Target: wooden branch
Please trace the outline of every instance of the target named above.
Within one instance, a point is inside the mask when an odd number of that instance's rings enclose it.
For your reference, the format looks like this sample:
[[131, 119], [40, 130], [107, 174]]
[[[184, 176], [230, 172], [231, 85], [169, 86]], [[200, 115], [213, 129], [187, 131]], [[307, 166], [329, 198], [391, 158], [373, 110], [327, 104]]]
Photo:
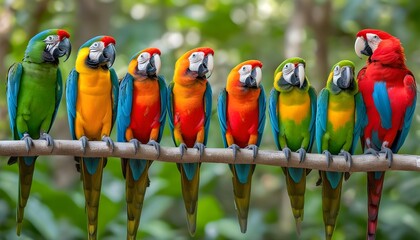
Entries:
[[292, 153], [290, 161], [286, 161], [285, 156], [282, 151], [264, 150], [260, 150], [255, 160], [252, 157], [252, 151], [245, 149], [239, 151], [235, 162], [231, 149], [219, 148], [206, 148], [200, 160], [197, 149], [188, 149], [181, 160], [179, 148], [175, 147], [161, 147], [161, 152], [159, 158], [153, 146], [146, 145], [142, 145], [136, 155], [132, 143], [124, 143], [116, 142], [113, 153], [104, 142], [98, 141], [93, 141], [89, 142], [84, 154], [80, 141], [66, 140], [55, 140], [54, 148], [47, 146], [45, 140], [34, 140], [34, 145], [28, 153], [24, 141], [0, 141], [0, 156], [60, 155], [95, 157], [118, 157], [142, 159], [181, 163], [194, 162], [219, 163], [258, 164], [287, 167], [295, 167], [334, 171], [364, 172], [371, 171], [403, 170], [410, 171], [420, 171], [420, 156], [410, 155], [395, 154], [393, 163], [390, 169], [388, 166], [389, 162], [385, 158], [383, 153], [378, 157], [371, 155], [354, 155], [351, 168], [342, 156], [334, 156], [329, 168], [327, 166], [325, 156], [321, 154], [307, 154], [305, 162], [299, 163], [299, 157], [297, 153]]

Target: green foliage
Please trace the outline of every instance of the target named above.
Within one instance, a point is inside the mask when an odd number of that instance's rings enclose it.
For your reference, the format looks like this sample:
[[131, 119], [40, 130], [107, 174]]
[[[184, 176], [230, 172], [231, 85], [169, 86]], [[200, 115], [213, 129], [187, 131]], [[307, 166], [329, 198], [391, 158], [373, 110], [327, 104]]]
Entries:
[[[97, 34], [111, 34], [117, 39], [117, 58], [114, 66], [120, 78], [124, 76], [129, 60], [133, 54], [145, 47], [159, 47], [162, 51], [162, 73], [166, 78], [167, 82], [171, 81], [175, 61], [184, 52], [194, 47], [206, 45], [215, 48], [215, 71], [210, 80], [213, 88], [215, 106], [218, 93], [224, 87], [228, 71], [240, 62], [249, 59], [259, 59], [264, 63], [263, 80], [267, 94], [272, 86], [274, 69], [285, 59], [285, 47], [286, 30], [295, 19], [296, 1], [218, 0], [196, 1], [190, 0], [142, 1], [138, 4], [131, 0], [83, 1], [38, 1], [13, 0], [1, 1], [0, 12], [2, 23], [10, 28], [0, 28], [0, 46], [2, 63], [0, 75], [5, 76], [7, 68], [13, 63], [21, 60], [27, 43], [32, 35], [43, 29], [63, 27], [72, 33], [73, 53], [67, 62], [61, 64], [64, 80], [73, 67], [78, 46], [75, 42], [82, 42]], [[202, 164], [198, 212], [197, 239], [297, 239], [294, 222], [286, 192], [283, 174], [279, 168], [267, 166], [257, 166], [254, 176], [247, 234], [241, 234], [237, 222], [232, 189], [231, 174], [226, 164]], [[33, 186], [26, 210], [21, 239], [86, 239], [86, 221], [83, 192], [79, 176], [70, 157], [40, 157], [36, 164]], [[357, 72], [366, 62], [357, 58], [353, 49], [356, 32], [363, 28], [379, 28], [390, 32], [399, 37], [405, 47], [408, 66], [413, 70], [415, 76], [420, 76], [420, 60], [417, 40], [420, 35], [419, 1], [359, 0], [348, 0], [332, 1], [330, 32], [328, 36], [328, 71], [333, 63], [346, 59], [354, 61]], [[154, 162], [150, 170], [151, 183], [147, 191], [140, 224], [138, 237], [144, 239], [184, 239], [189, 238], [181, 192], [179, 174], [175, 164]], [[387, 172], [379, 217], [378, 239], [416, 239], [419, 233], [417, 224], [420, 220], [420, 176], [414, 172]], [[99, 238], [104, 239], [121, 239], [125, 237], [126, 227], [125, 184], [118, 159], [110, 159], [104, 173], [99, 216]], [[334, 239], [363, 239], [365, 234], [367, 213], [366, 174], [356, 173], [343, 185], [342, 204], [334, 235]], [[7, 159], [3, 156], [0, 160], [0, 239], [17, 239], [15, 232], [15, 215], [18, 181], [17, 166], [6, 166]], [[300, 239], [324, 239], [321, 204], [321, 188], [315, 186], [318, 174], [315, 170], [308, 176], [304, 219]], [[306, 60], [309, 78], [318, 91], [325, 85], [327, 77], [316, 79], [320, 64], [316, 62], [317, 46], [314, 30], [304, 24], [300, 56]], [[107, 27], [108, 32], [99, 32], [97, 28], [84, 32], [78, 31], [84, 24], [78, 14], [83, 2], [95, 2], [90, 20]], [[66, 108], [63, 100], [51, 133], [54, 138], [70, 139], [67, 124]], [[5, 96], [5, 84], [0, 84], [0, 135], [1, 139], [10, 139]], [[420, 154], [417, 144], [420, 127], [416, 116], [410, 134], [400, 153]], [[212, 115], [210, 135], [208, 147], [221, 147], [222, 143], [216, 114]], [[271, 129], [267, 123], [261, 149], [275, 149]], [[174, 146], [167, 125], [162, 142], [162, 146]], [[331, 1], [312, 1], [311, 12]], [[109, 15], [108, 22], [98, 22], [97, 12]]]

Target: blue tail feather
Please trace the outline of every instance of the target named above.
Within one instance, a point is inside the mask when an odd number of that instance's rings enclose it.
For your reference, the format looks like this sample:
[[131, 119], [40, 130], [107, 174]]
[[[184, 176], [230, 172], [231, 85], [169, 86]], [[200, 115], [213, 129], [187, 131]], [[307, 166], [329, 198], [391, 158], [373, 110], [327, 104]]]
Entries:
[[244, 184], [248, 182], [248, 178], [250, 173], [250, 169], [251, 165], [249, 164], [236, 164], [234, 165], [236, 173], [236, 174], [240, 183]]
[[[293, 180], [295, 183], [299, 183], [301, 181], [304, 171], [303, 173], [304, 169], [302, 168], [288, 168], [288, 171], [290, 176]], [[306, 173], [306, 170], [305, 171]]]
[[99, 163], [101, 158], [83, 158], [84, 163], [87, 169], [88, 173], [92, 175], [96, 173]]
[[193, 181], [192, 180], [194, 177], [197, 167], [198, 163], [183, 163], [182, 165], [186, 176], [189, 181]]
[[136, 182], [138, 180], [144, 171], [146, 167], [147, 163], [147, 160], [131, 159], [130, 158], [129, 162], [133, 178]]

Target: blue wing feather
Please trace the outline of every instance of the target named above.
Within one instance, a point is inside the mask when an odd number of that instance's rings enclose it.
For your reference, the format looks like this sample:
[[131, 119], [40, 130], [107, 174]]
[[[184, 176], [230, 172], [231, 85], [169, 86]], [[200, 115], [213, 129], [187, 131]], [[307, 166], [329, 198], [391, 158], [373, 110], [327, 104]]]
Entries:
[[328, 106], [329, 94], [328, 90], [324, 88], [325, 89], [322, 89], [319, 95], [317, 103], [316, 120], [316, 131], [315, 135], [317, 144], [317, 150], [319, 154], [323, 151], [322, 146], [322, 138], [326, 131], [327, 123], [327, 112]]
[[397, 137], [397, 141], [393, 145], [391, 148], [394, 153], [398, 152], [398, 151], [402, 146], [409, 132], [409, 131], [414, 114], [416, 106], [417, 96], [417, 91], [416, 94], [412, 103], [412, 105], [407, 108], [404, 117], [404, 121], [403, 126], [401, 132]]
[[131, 74], [127, 73], [123, 79], [120, 84], [119, 91], [118, 105], [117, 118], [117, 141], [122, 142], [126, 142], [127, 140], [125, 136], [126, 131], [129, 126], [131, 121], [131, 117], [133, 90], [133, 78]]
[[71, 135], [73, 139], [77, 139], [75, 135], [75, 128], [74, 123], [76, 115], [76, 107], [77, 95], [78, 77], [78, 73], [74, 68], [70, 73], [67, 79], [66, 84], [66, 98], [67, 110], [69, 126]]
[[[119, 84], [118, 77], [114, 69], [112, 68], [109, 69], [110, 73], [112, 86], [112, 125], [110, 126], [113, 126], [116, 120], [117, 116], [118, 103], [119, 91]], [[112, 127], [111, 130], [112, 132]]]
[[22, 137], [22, 133], [18, 133], [16, 127], [17, 105], [17, 100], [20, 88], [20, 83], [23, 72], [23, 67], [21, 63], [17, 63], [13, 65], [9, 69], [8, 73], [7, 82], [7, 102], [9, 117], [9, 121], [10, 127], [12, 134], [13, 139], [17, 140], [21, 138]]
[[266, 119], [266, 103], [264, 87], [261, 84], [260, 87], [261, 91], [258, 99], [259, 105], [259, 114], [258, 131], [258, 135], [257, 144], [255, 145], [259, 146], [261, 142], [263, 133], [264, 131]]
[[205, 128], [204, 140], [203, 144], [205, 145], [207, 144], [208, 134], [210, 124], [210, 120], [212, 111], [212, 91], [211, 86], [208, 81], [206, 84], [206, 89], [204, 94], [204, 98], [205, 116], [205, 122], [204, 126]]
[[172, 82], [168, 85], [167, 102], [167, 110], [169, 117], [169, 125], [172, 138], [173, 142], [176, 143], [174, 136], [174, 126], [173, 107], [173, 92], [174, 82]]
[[158, 80], [160, 93], [160, 97], [161, 109], [159, 123], [160, 121], [160, 126], [158, 138], [158, 141], [159, 143], [162, 137], [165, 125], [166, 120], [167, 108], [167, 94], [168, 96], [166, 82], [163, 76], [158, 76]]
[[357, 146], [357, 143], [359, 139], [362, 134], [363, 130], [367, 123], [367, 119], [366, 110], [361, 93], [359, 92], [354, 96], [356, 109], [355, 110], [355, 122], [353, 134], [353, 141], [349, 152], [354, 155], [354, 152]]
[[226, 89], [224, 89], [220, 92], [217, 103], [217, 108], [219, 124], [221, 131], [222, 138], [224, 147], [228, 147], [227, 144], [226, 134], [227, 130], [227, 126], [226, 109], [226, 104], [227, 94]]
[[388, 93], [385, 82], [376, 82], [374, 85], [373, 95], [372, 93], [374, 103], [377, 110], [380, 116], [382, 128], [388, 129], [392, 127], [392, 112], [390, 104], [390, 101]]
[[316, 125], [317, 107], [317, 96], [314, 88], [312, 87], [310, 87], [308, 91], [310, 97], [311, 113], [311, 120], [309, 128], [310, 134], [310, 139], [307, 151], [311, 151], [314, 141], [316, 130]]
[[271, 127], [274, 138], [274, 141], [276, 145], [277, 149], [281, 149], [281, 147], [279, 141], [279, 114], [280, 114], [277, 109], [277, 104], [279, 97], [280, 93], [275, 89], [273, 88], [270, 93], [269, 102], [269, 112]]

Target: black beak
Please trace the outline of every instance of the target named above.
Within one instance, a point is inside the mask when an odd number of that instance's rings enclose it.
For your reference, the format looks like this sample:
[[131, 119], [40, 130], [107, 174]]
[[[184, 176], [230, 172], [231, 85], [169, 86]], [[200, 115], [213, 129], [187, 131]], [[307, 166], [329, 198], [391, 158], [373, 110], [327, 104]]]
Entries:
[[245, 83], [244, 83], [246, 87], [251, 88], [258, 88], [258, 85], [256, 79], [256, 72], [255, 68], [254, 68], [251, 73], [249, 77], [246, 78]]
[[146, 73], [149, 78], [155, 78], [156, 76], [156, 71], [157, 71], [154, 58], [152, 55], [151, 59], [150, 59], [146, 69]]
[[57, 48], [55, 49], [53, 53], [53, 57], [56, 59], [60, 58], [58, 57], [66, 56], [64, 60], [65, 61], [68, 59], [71, 53], [71, 44], [69, 39], [67, 38], [63, 38], [59, 43]]
[[104, 49], [102, 54], [99, 58], [99, 63], [106, 63], [108, 68], [110, 68], [113, 64], [115, 60], [116, 51], [115, 48], [114, 44], [111, 43]]
[[207, 78], [206, 75], [209, 71], [207, 64], [208, 62], [208, 56], [205, 56], [202, 63], [199, 67], [198, 72], [198, 78], [206, 79]]
[[299, 69], [297, 66], [294, 71], [293, 75], [292, 75], [290, 80], [292, 85], [295, 86], [300, 86], [299, 70]]
[[371, 48], [368, 43], [368, 41], [365, 41], [365, 48], [360, 52], [363, 54], [367, 56], [371, 56], [373, 53], [372, 49]]
[[342, 89], [346, 89], [349, 88], [349, 87], [354, 80], [354, 78], [353, 73], [349, 67], [343, 67], [343, 72], [342, 70], [340, 78], [337, 81], [337, 86]]

